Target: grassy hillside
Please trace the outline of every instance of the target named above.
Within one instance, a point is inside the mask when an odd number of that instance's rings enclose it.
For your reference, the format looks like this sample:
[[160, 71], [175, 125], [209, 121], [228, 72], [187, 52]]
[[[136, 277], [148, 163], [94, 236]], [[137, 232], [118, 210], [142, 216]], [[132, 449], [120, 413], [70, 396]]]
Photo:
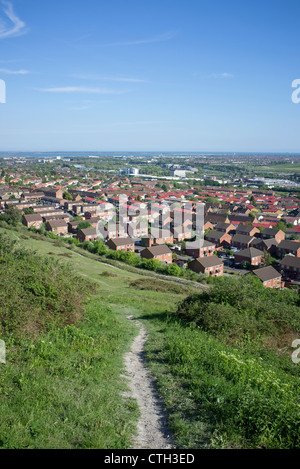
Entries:
[[0, 230], [16, 241], [16, 247], [35, 249], [46, 262], [58, 260], [83, 280], [93, 282], [98, 291], [83, 294], [89, 302], [80, 316], [82, 320], [74, 324], [42, 330], [34, 340], [24, 339], [18, 346], [8, 341], [7, 365], [0, 368], [1, 389], [0, 410], [5, 417], [0, 424], [0, 438], [2, 447], [128, 448], [138, 414], [135, 402], [122, 399], [122, 392], [126, 387], [122, 357], [129, 348], [137, 329], [127, 318], [129, 314], [143, 322], [148, 332], [146, 351], [148, 363], [169, 413], [169, 422], [179, 448], [299, 448], [299, 387], [300, 365], [291, 361], [291, 340], [300, 337], [298, 296], [296, 292], [272, 292], [256, 282], [252, 291], [247, 279], [229, 279], [216, 283], [209, 292], [198, 283], [188, 282], [184, 285], [169, 281], [114, 261], [100, 262], [98, 257], [78, 249], [69, 250], [62, 242], [34, 237], [30, 233]]
[[[126, 317], [130, 314], [136, 316], [151, 315], [154, 311], [158, 314], [164, 312], [168, 304], [176, 304], [173, 300], [174, 293], [166, 291], [165, 282], [157, 283], [156, 293], [130, 284], [138, 280], [147, 282], [147, 278], [111, 265], [98, 262], [95, 255], [67, 250], [60, 242], [35, 239], [29, 233], [0, 229], [0, 233], [8, 238], [3, 249], [5, 264], [1, 264], [0, 294], [5, 301], [1, 302], [0, 319], [2, 326], [0, 338], [5, 340], [7, 348], [7, 364], [0, 366], [0, 412], [3, 417], [0, 422], [0, 448], [129, 448], [138, 415], [136, 403], [121, 396], [124, 391], [128, 390], [124, 372], [123, 356], [128, 350], [138, 330]], [[55, 308], [48, 315], [49, 299], [42, 289], [56, 288]], [[65, 320], [63, 305], [74, 314], [74, 320]], [[186, 287], [185, 291], [176, 295], [176, 301], [180, 301], [193, 290]], [[10, 317], [22, 319], [11, 323]], [[8, 247], [13, 243], [14, 255]], [[32, 274], [34, 281], [27, 283]], [[23, 327], [28, 321], [31, 327]], [[25, 247], [30, 253], [24, 252]]]

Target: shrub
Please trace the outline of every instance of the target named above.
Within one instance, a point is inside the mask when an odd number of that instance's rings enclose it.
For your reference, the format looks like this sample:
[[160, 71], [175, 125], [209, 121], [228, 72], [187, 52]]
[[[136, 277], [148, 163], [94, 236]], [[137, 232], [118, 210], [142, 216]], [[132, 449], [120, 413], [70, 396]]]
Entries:
[[42, 257], [33, 252], [18, 248], [16, 244], [0, 234], [0, 264], [1, 272], [0, 295], [0, 336], [12, 335], [15, 339], [27, 337], [36, 338], [41, 331], [46, 331], [55, 326], [60, 327], [69, 324], [75, 324], [80, 321], [88, 293], [94, 291], [94, 286], [80, 277], [75, 275], [69, 267], [50, 257]]

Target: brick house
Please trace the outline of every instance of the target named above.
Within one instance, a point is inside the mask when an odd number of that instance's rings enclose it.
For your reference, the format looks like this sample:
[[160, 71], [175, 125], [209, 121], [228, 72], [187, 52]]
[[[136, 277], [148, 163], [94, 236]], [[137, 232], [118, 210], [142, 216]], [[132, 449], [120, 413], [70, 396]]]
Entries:
[[147, 235], [148, 233], [149, 228], [148, 227], [148, 223], [142, 222], [135, 222], [131, 223], [128, 223], [127, 226], [127, 231], [128, 235], [134, 238], [142, 238], [142, 237]]
[[208, 229], [212, 230], [214, 229], [214, 225], [209, 221], [207, 221], [204, 223], [203, 230], [204, 231], [206, 231]]
[[64, 220], [54, 220], [47, 221], [46, 226], [47, 230], [52, 232], [56, 234], [66, 234], [68, 231], [68, 226], [66, 221]]
[[69, 221], [68, 224], [68, 232], [71, 233], [75, 233], [79, 230], [77, 229], [78, 225], [84, 220], [79, 220], [75, 221]]
[[192, 270], [197, 273], [202, 273], [213, 276], [214, 277], [223, 275], [223, 272], [224, 264], [217, 256], [213, 255], [212, 256], [208, 256], [199, 258], [192, 261], [188, 264], [188, 268]]
[[257, 217], [253, 218], [249, 216], [245, 215], [232, 214], [228, 216], [228, 217], [231, 223], [237, 224], [237, 223], [241, 224], [242, 223], [257, 223]]
[[218, 223], [230, 223], [230, 221], [228, 217], [228, 215], [224, 214], [210, 213], [205, 214], [204, 223], [205, 225], [208, 221], [209, 222], [214, 226]]
[[230, 246], [231, 242], [231, 237], [228, 233], [214, 230], [209, 232], [206, 236], [206, 240], [215, 244], [216, 248], [224, 247], [226, 248]]
[[244, 235], [240, 234], [236, 234], [232, 237], [231, 244], [232, 246], [240, 249], [244, 249], [249, 247], [251, 243], [255, 238], [252, 236]]
[[238, 253], [234, 254], [234, 262], [236, 263], [247, 262], [251, 265], [258, 265], [262, 262], [262, 258], [264, 254], [263, 251], [261, 251], [255, 248], [251, 247], [245, 249], [238, 252]]
[[126, 238], [116, 238], [114, 239], [112, 238], [107, 241], [107, 246], [111, 249], [117, 251], [121, 250], [126, 251], [134, 252], [135, 250], [135, 246], [134, 241], [132, 238], [128, 237]]
[[174, 243], [174, 239], [173, 235], [171, 231], [152, 227], [150, 233], [150, 235], [146, 236], [143, 238], [143, 242], [145, 246], [150, 247], [157, 244], [166, 244], [164, 243], [172, 244]]
[[23, 215], [22, 223], [28, 228], [32, 227], [33, 225], [36, 229], [40, 228], [43, 223], [43, 221], [42, 217], [38, 214], [30, 214], [28, 215]]
[[185, 251], [186, 254], [195, 258], [197, 258], [207, 256], [212, 256], [216, 249], [216, 244], [210, 241], [201, 239], [193, 242], [188, 242]]
[[185, 229], [178, 227], [179, 228], [174, 228], [172, 229], [173, 237], [175, 242], [180, 242], [185, 240], [186, 239], [190, 239], [192, 236], [192, 231], [187, 228]]
[[300, 258], [290, 255], [286, 255], [280, 262], [279, 264], [279, 268], [280, 272], [284, 277], [292, 279], [300, 280]]
[[127, 226], [124, 227], [122, 224], [116, 223], [111, 222], [111, 223], [102, 226], [100, 225], [98, 226], [99, 230], [104, 239], [109, 239], [121, 237], [127, 237], [127, 231], [126, 233]]
[[81, 243], [85, 241], [91, 241], [96, 239], [97, 237], [97, 229], [94, 227], [90, 227], [92, 228], [81, 229], [77, 234], [77, 238]]
[[296, 241], [286, 240], [282, 240], [278, 245], [276, 251], [277, 256], [281, 258], [285, 255], [287, 254], [291, 254], [297, 257], [300, 257], [300, 242]]
[[217, 223], [215, 227], [215, 230], [230, 234], [235, 234], [236, 230], [236, 226], [230, 223]]
[[284, 240], [285, 240], [285, 233], [281, 230], [279, 230], [275, 228], [265, 228], [261, 233], [260, 237], [263, 239], [275, 238], [277, 242], [278, 243], [279, 243]]
[[260, 233], [259, 229], [255, 227], [241, 224], [237, 226], [236, 230], [236, 234], [240, 234], [250, 236], [252, 237]]
[[168, 264], [172, 264], [172, 251], [166, 245], [162, 244], [161, 245], [157, 245], [143, 249], [140, 254], [142, 258], [149, 259], [156, 259], [162, 262], [166, 262]]
[[256, 268], [253, 272], [262, 282], [265, 287], [270, 288], [274, 288], [278, 289], [283, 288], [284, 284], [284, 282], [282, 282], [282, 276], [275, 268], [271, 266], [261, 268], [257, 269]]
[[63, 193], [62, 189], [56, 188], [52, 188], [54, 189], [42, 189], [44, 190], [40, 192], [43, 192], [42, 195], [43, 196], [60, 199], [63, 199]]
[[250, 242], [250, 247], [253, 247], [262, 251], [266, 251], [270, 253], [271, 255], [276, 254], [277, 245], [278, 245], [277, 241], [273, 238], [265, 239], [255, 238]]

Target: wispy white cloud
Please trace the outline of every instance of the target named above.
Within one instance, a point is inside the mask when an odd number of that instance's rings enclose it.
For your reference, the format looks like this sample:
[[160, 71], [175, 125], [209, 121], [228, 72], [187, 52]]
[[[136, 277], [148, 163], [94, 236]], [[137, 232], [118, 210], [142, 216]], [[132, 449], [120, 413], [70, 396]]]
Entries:
[[154, 43], [167, 41], [172, 39], [179, 33], [176, 31], [170, 31], [165, 33], [158, 35], [142, 39], [133, 40], [129, 41], [121, 41], [104, 44], [106, 46], [126, 46], [137, 45]]
[[97, 88], [81, 86], [65, 86], [65, 87], [43, 88], [37, 88], [36, 90], [49, 93], [83, 93], [100, 94], [105, 95], [122, 94], [128, 92], [127, 90], [115, 90], [103, 88]]
[[13, 70], [2, 68], [0, 68], [0, 73], [6, 74], [17, 75], [25, 75], [31, 73], [27, 70], [22, 69], [20, 70]]
[[112, 82], [131, 83], [147, 83], [148, 81], [144, 79], [136, 78], [132, 77], [112, 76], [106, 76], [94, 74], [74, 74], [73, 77], [79, 79], [83, 80], [104, 81]]
[[25, 33], [25, 24], [14, 12], [12, 3], [6, 0], [1, 0], [2, 10], [5, 16], [4, 20], [0, 18], [0, 38], [5, 38], [18, 36]]
[[225, 72], [221, 73], [214, 73], [210, 75], [211, 77], [216, 78], [233, 78], [234, 76], [233, 74]]

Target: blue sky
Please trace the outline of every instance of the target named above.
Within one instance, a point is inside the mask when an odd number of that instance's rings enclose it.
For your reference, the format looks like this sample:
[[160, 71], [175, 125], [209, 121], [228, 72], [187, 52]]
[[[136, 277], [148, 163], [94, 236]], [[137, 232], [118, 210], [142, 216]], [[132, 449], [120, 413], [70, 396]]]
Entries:
[[300, 4], [298, 0], [254, 0], [250, 1], [218, 0], [211, 2], [200, 0], [84, 0], [16, 0], [8, 1], [0, 0], [0, 78], [6, 82], [6, 104], [0, 104], [0, 151], [144, 151], [243, 151], [266, 152], [300, 152], [300, 104], [294, 104], [291, 99], [293, 80], [300, 78]]

